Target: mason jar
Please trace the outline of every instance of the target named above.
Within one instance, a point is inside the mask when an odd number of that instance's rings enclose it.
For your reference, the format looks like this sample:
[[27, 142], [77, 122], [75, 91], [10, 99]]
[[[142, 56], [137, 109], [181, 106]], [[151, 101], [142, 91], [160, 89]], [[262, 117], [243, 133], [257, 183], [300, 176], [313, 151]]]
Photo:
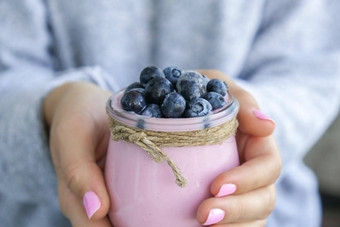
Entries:
[[[107, 154], [105, 170], [105, 178], [110, 197], [111, 204], [109, 216], [115, 227], [134, 227], [138, 226], [159, 227], [197, 227], [202, 225], [196, 220], [196, 212], [199, 205], [202, 201], [212, 196], [210, 192], [210, 186], [214, 179], [220, 174], [239, 165], [239, 160], [235, 136], [237, 125], [236, 115], [239, 109], [239, 102], [229, 93], [225, 97], [227, 103], [225, 107], [203, 117], [187, 118], [155, 118], [134, 114], [121, 109], [120, 100], [125, 91], [123, 90], [112, 95], [109, 99], [106, 107], [110, 120], [122, 128], [127, 127], [129, 133], [128, 139], [117, 139], [118, 134], [126, 132], [114, 130], [111, 124], [111, 136], [116, 139], [110, 139]], [[157, 145], [163, 154], [159, 156], [160, 160], [155, 160], [155, 157], [130, 139], [137, 134], [145, 137], [136, 139], [142, 141], [153, 141], [148, 139], [148, 132], [152, 133], [151, 137], [157, 140], [158, 135], [168, 140], [166, 145]], [[225, 138], [215, 141], [222, 132], [212, 130], [225, 125], [229, 126], [234, 123], [229, 131], [233, 129]], [[172, 168], [167, 160], [170, 160], [177, 169], [182, 179], [178, 179], [178, 173]], [[195, 140], [202, 140], [204, 144], [195, 144]], [[180, 185], [179, 180], [185, 181]], [[182, 140], [184, 145], [180, 145]]]

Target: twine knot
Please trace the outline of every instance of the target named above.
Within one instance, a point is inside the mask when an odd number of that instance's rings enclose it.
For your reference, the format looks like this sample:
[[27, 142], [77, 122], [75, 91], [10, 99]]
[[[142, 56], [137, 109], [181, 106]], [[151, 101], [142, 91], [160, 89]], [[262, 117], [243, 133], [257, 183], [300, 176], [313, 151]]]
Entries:
[[134, 143], [136, 141], [144, 141], [142, 140], [146, 138], [146, 134], [143, 132], [137, 132], [139, 133], [130, 134], [129, 137], [128, 136], [130, 142]]

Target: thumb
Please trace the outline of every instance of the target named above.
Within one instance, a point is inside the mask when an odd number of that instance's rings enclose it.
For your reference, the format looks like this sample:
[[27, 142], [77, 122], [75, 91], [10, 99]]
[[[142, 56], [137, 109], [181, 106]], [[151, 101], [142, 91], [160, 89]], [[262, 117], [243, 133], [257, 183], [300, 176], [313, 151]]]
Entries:
[[240, 103], [240, 107], [238, 115], [239, 126], [238, 130], [246, 134], [249, 134], [255, 136], [268, 136], [272, 134], [275, 128], [275, 122], [270, 118], [261, 112], [258, 104], [253, 96], [245, 90], [240, 87], [232, 80], [222, 72], [215, 70], [200, 70], [198, 71], [211, 79], [217, 78], [224, 81], [228, 84], [230, 92]]
[[95, 152], [98, 145], [95, 139], [93, 139], [93, 129], [85, 123], [89, 119], [82, 119], [79, 115], [75, 119], [55, 123], [56, 127], [51, 132], [51, 138], [53, 138], [51, 145], [51, 151], [58, 177], [58, 181], [64, 185], [79, 199], [79, 203], [83, 204], [83, 208], [86, 212], [88, 218], [96, 220], [104, 218], [108, 212], [110, 204], [109, 196], [105, 184], [104, 176], [102, 171], [96, 162], [96, 157]]
[[262, 113], [256, 101], [253, 96], [243, 89], [234, 83], [231, 88], [231, 92], [236, 98], [240, 102], [240, 107], [237, 119], [238, 119], [239, 123], [239, 130], [244, 133], [250, 135], [263, 137], [264, 136], [268, 136], [272, 134], [275, 128], [275, 122], [269, 117]]
[[110, 206], [109, 201], [109, 197], [105, 185], [103, 174], [101, 170], [95, 162], [91, 160], [87, 160], [79, 160], [79, 162], [74, 164], [67, 168], [65, 168], [64, 178], [65, 182], [68, 187], [78, 198], [82, 200], [83, 205], [87, 215], [89, 219], [98, 220], [104, 218], [107, 214]]

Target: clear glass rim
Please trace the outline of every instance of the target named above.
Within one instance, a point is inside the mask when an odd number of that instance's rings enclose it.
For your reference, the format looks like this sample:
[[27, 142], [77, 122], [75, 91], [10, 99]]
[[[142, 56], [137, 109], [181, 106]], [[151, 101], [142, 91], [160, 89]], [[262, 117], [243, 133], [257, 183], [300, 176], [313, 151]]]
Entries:
[[237, 116], [239, 109], [239, 103], [237, 99], [232, 95], [228, 91], [228, 96], [227, 105], [220, 109], [213, 111], [212, 113], [205, 116], [192, 118], [155, 118], [136, 114], [132, 112], [126, 111], [121, 108], [120, 101], [121, 98], [124, 93], [125, 89], [123, 89], [112, 95], [108, 100], [106, 104], [107, 114], [108, 112], [109, 116], [121, 123], [131, 127], [139, 128], [147, 130], [158, 131], [165, 131], [169, 132], [182, 131], [191, 131], [214, 127], [223, 124]]

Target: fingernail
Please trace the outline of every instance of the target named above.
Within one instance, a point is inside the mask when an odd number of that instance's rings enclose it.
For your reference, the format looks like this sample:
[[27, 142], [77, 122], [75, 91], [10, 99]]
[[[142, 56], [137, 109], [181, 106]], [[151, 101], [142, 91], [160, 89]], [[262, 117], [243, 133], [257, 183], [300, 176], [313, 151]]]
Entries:
[[268, 120], [274, 123], [275, 125], [275, 121], [263, 113], [259, 110], [254, 110], [253, 113], [258, 119], [263, 120]]
[[83, 202], [88, 218], [91, 219], [91, 218], [96, 211], [100, 208], [101, 204], [101, 203], [97, 195], [93, 191], [89, 191], [87, 192], [86, 192], [83, 198]]
[[222, 209], [216, 208], [215, 209], [211, 209], [209, 213], [208, 217], [206, 221], [203, 225], [209, 225], [217, 223], [221, 221], [221, 219], [222, 221], [225, 215], [225, 213]]
[[221, 197], [226, 196], [232, 194], [236, 191], [236, 185], [232, 184], [223, 184], [219, 191], [215, 196], [216, 197]]

